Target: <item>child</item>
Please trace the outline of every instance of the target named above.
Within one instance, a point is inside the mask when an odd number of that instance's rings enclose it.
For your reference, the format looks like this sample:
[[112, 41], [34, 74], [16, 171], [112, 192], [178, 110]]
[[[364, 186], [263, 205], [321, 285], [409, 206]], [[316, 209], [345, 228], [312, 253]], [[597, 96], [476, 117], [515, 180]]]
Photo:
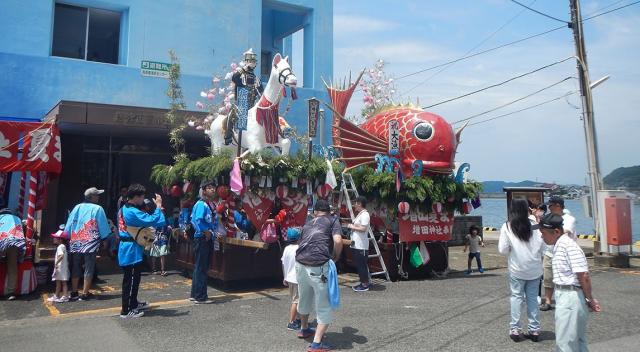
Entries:
[[301, 322], [298, 316], [297, 311], [298, 299], [299, 299], [295, 265], [295, 257], [298, 246], [298, 241], [300, 234], [300, 228], [289, 228], [287, 231], [287, 238], [290, 244], [285, 247], [281, 260], [283, 264], [283, 273], [284, 277], [283, 284], [289, 287], [289, 291], [292, 302], [290, 309], [289, 320], [287, 327], [288, 330], [300, 330]]
[[476, 259], [479, 273], [485, 272], [481, 264], [479, 246], [485, 247], [484, 243], [482, 239], [479, 235], [479, 228], [473, 224], [469, 229], [470, 234], [466, 235], [465, 240], [466, 240], [465, 245], [463, 252], [467, 252], [466, 251], [469, 246], [468, 265], [468, 269], [466, 275], [472, 274], [471, 265], [474, 256]]
[[55, 256], [54, 269], [52, 277], [52, 280], [56, 282], [56, 287], [55, 294], [47, 299], [50, 302], [54, 302], [59, 303], [68, 302], [69, 298], [67, 282], [69, 279], [70, 275], [68, 263], [68, 255], [63, 232], [65, 225], [60, 225], [59, 230], [51, 235], [53, 238], [54, 244], [58, 244]]
[[[149, 252], [149, 256], [151, 259], [151, 269], [153, 275], [158, 274], [156, 267], [157, 258], [160, 258], [160, 275], [166, 277], [167, 273], [165, 269], [166, 257], [169, 253], [169, 235], [171, 228], [165, 224], [165, 226], [157, 227], [155, 233], [155, 239]], [[146, 212], [150, 214], [154, 212], [156, 207], [154, 203], [148, 199], [144, 199], [144, 203]]]

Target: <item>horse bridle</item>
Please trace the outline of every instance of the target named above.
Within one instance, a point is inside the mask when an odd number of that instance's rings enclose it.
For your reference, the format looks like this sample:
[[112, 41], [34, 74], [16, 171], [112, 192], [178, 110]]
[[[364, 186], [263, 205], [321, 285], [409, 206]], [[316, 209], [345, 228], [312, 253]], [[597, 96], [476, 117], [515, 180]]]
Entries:
[[[284, 69], [279, 73], [279, 82], [284, 85], [288, 85], [286, 83], [287, 78], [292, 75], [294, 75], [290, 67], [288, 67]], [[288, 72], [286, 75], [285, 72]]]

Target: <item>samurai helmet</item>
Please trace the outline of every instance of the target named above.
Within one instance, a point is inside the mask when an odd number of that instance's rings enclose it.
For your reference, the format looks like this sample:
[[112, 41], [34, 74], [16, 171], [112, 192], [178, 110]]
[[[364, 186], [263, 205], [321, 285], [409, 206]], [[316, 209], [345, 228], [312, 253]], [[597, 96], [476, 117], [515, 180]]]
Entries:
[[243, 60], [247, 66], [252, 67], [250, 68], [255, 68], [257, 61], [257, 55], [252, 51], [251, 47], [248, 51], [244, 52], [243, 56]]

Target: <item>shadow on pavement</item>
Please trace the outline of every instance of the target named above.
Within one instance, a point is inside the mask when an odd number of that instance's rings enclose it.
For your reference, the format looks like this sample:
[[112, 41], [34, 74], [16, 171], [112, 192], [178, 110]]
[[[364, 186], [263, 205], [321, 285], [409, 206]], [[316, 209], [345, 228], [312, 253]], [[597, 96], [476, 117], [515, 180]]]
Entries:
[[173, 309], [168, 309], [156, 308], [149, 310], [145, 311], [145, 316], [152, 317], [177, 317], [189, 315], [191, 313], [188, 311], [180, 311]]
[[360, 345], [367, 343], [368, 339], [362, 335], [356, 335], [359, 330], [351, 327], [343, 327], [341, 333], [335, 332], [327, 332], [325, 336], [326, 336], [327, 342], [337, 349], [354, 349], [354, 343]]

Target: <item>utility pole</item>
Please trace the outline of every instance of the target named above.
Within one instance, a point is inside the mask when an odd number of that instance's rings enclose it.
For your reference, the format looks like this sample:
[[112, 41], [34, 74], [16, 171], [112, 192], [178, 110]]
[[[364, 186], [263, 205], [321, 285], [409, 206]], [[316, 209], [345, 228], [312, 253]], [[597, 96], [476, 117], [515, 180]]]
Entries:
[[597, 137], [595, 131], [595, 125], [590, 81], [587, 62], [582, 19], [579, 0], [569, 0], [570, 4], [571, 20], [570, 27], [573, 31], [576, 51], [577, 65], [581, 96], [581, 102], [583, 113], [583, 119], [587, 151], [588, 173], [591, 185], [591, 205], [595, 232], [598, 239], [600, 239], [599, 227], [600, 223], [600, 210], [598, 206], [597, 194], [602, 187], [598, 156]]

